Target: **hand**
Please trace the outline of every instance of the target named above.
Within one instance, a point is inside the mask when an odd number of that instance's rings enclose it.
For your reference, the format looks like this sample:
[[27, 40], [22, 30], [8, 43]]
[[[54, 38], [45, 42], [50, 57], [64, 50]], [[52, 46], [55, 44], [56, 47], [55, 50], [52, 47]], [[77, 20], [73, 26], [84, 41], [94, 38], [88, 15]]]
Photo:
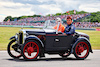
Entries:
[[63, 33], [63, 35], [68, 35], [65, 33]]

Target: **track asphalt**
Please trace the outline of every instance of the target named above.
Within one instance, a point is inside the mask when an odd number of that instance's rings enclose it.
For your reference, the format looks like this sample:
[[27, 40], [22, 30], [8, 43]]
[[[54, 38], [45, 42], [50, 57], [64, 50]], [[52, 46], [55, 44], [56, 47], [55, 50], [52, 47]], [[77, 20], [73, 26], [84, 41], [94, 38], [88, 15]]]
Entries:
[[38, 58], [38, 60], [36, 61], [27, 61], [23, 60], [22, 56], [20, 59], [14, 59], [9, 56], [7, 52], [8, 51], [0, 51], [0, 67], [100, 67], [100, 50], [93, 50], [93, 53], [90, 53], [88, 57], [89, 58], [87, 58], [84, 60], [77, 60], [72, 53], [72, 55], [71, 55], [67, 58], [62, 58], [58, 55], [51, 55], [45, 54], [46, 57], [44, 58]]

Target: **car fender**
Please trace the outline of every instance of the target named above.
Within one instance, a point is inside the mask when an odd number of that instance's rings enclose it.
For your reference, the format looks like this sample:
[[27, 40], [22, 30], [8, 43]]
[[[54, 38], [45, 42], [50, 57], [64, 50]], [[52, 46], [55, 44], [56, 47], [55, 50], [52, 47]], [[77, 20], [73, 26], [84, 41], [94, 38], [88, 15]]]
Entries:
[[44, 47], [44, 45], [42, 41], [36, 36], [32, 35], [30, 35], [26, 37], [25, 42], [28, 40], [35, 40], [39, 41], [42, 47]]
[[16, 40], [18, 39], [14, 36], [13, 36], [8, 40]]
[[84, 40], [88, 42], [89, 50], [92, 54], [93, 53], [90, 42], [87, 38], [83, 37], [78, 37], [80, 38], [77, 38], [76, 42], [72, 45], [71, 52], [72, 54], [73, 52], [73, 50], [77, 42], [81, 41], [79, 40]]

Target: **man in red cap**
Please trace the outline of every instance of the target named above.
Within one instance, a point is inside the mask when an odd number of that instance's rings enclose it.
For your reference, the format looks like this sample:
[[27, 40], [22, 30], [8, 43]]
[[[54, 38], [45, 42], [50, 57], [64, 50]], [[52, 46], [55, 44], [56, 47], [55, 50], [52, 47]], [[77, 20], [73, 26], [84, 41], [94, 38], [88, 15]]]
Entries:
[[72, 23], [72, 17], [71, 16], [67, 16], [67, 22], [66, 20], [67, 24], [67, 28], [66, 26], [64, 33], [66, 35], [70, 35], [75, 33], [75, 27]]

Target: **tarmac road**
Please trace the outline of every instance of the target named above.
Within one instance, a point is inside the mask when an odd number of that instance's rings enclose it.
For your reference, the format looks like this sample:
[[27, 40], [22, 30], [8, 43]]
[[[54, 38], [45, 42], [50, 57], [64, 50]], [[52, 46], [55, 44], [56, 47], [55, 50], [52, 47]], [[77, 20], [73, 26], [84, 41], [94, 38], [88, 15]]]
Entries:
[[75, 55], [71, 55], [67, 58], [63, 58], [63, 59], [58, 55], [49, 55], [47, 53], [45, 58], [38, 59], [37, 61], [24, 61], [23, 58], [18, 59], [14, 59], [10, 57], [6, 51], [0, 51], [0, 67], [100, 67], [100, 50], [93, 50], [94, 53], [90, 53], [90, 54], [87, 59], [83, 60], [78, 60], [73, 56]]

